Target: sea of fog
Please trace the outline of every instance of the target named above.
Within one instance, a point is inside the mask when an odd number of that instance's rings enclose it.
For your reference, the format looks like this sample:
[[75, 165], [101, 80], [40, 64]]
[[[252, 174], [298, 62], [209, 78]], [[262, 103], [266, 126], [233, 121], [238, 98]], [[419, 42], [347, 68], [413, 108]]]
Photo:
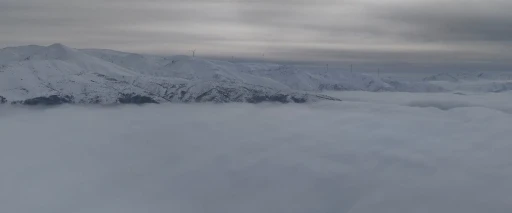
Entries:
[[248, 104], [173, 104], [108, 107], [63, 106], [52, 108], [0, 108], [0, 212], [33, 213], [139, 213], [143, 212], [216, 213], [411, 213], [445, 212], [450, 213], [512, 213], [512, 93], [462, 94], [431, 94], [342, 92], [329, 94], [342, 98], [343, 102], [320, 102], [302, 105]]

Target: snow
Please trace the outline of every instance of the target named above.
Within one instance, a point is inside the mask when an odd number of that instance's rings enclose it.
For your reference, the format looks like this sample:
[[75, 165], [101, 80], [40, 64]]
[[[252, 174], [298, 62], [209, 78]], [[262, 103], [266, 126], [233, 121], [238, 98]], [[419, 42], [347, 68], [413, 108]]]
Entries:
[[452, 91], [459, 91], [478, 92], [482, 92], [484, 93], [489, 92], [493, 92], [497, 93], [501, 92], [512, 91], [512, 80], [488, 80], [482, 79], [484, 80], [460, 80], [455, 83], [451, 82], [441, 81], [437, 81], [429, 82], [442, 87]]
[[474, 71], [470, 72], [459, 71], [455, 72], [450, 72], [440, 73], [428, 76], [423, 78], [423, 82], [427, 82], [431, 85], [436, 85], [450, 91], [461, 92], [482, 93], [493, 92], [495, 93], [511, 91], [512, 89], [512, 72], [502, 71], [494, 71], [476, 72]]
[[512, 73], [508, 72], [498, 71], [494, 71], [478, 72], [472, 71], [474, 72], [461, 72], [441, 73], [437, 74], [426, 77], [422, 80], [427, 81], [448, 81], [453, 82], [464, 81], [468, 81], [491, 80], [512, 80]]
[[[434, 74], [415, 80], [403, 78], [404, 74], [392, 76], [391, 72], [380, 75], [360, 73], [318, 66], [285, 65], [272, 63], [237, 63], [186, 56], [161, 56], [130, 53], [100, 49], [74, 49], [61, 44], [55, 44], [45, 47], [33, 45], [0, 49], [0, 96], [6, 98], [8, 102], [22, 101], [27, 99], [51, 95], [74, 97], [74, 103], [99, 103], [106, 104], [117, 103], [119, 96], [128, 93], [151, 98], [160, 102], [181, 102], [200, 101], [243, 102], [253, 97], [259, 96], [286, 95], [300, 97], [311, 97], [307, 100], [324, 99], [316, 94], [324, 91], [350, 91], [435, 93], [444, 92], [504, 92], [512, 90], [511, 74], [507, 72], [450, 72]], [[237, 93], [229, 92], [234, 90], [240, 91]]]
[[156, 76], [175, 77], [193, 80], [221, 81], [240, 82], [249, 84], [282, 89], [288, 89], [317, 92], [321, 90], [351, 90], [374, 91], [397, 91], [420, 92], [438, 92], [444, 90], [438, 86], [423, 82], [412, 82], [402, 81], [398, 83], [394, 80], [377, 78], [370, 75], [359, 73], [351, 73], [334, 69], [329, 71], [322, 67], [305, 67], [289, 65], [283, 65], [271, 63], [233, 63], [225, 61], [203, 59], [186, 56], [174, 56], [168, 57], [134, 54], [124, 53], [108, 50], [87, 49], [83, 51], [89, 54], [116, 64], [122, 67], [134, 70], [143, 74], [147, 74]]
[[[311, 212], [390, 213], [402, 212], [503, 213], [512, 210], [512, 163], [511, 152], [512, 92], [481, 94], [360, 92], [330, 92], [329, 95], [344, 98], [342, 102], [318, 102], [301, 105], [197, 104], [172, 104], [136, 106], [96, 107], [65, 106], [53, 108], [24, 108], [8, 106], [0, 107], [0, 189], [0, 207], [7, 212], [36, 212], [40, 213], [79, 212], [83, 213], [140, 212], [226, 212], [307, 213]], [[431, 107], [414, 105], [419, 101], [430, 103]], [[448, 105], [459, 102], [457, 107], [435, 107]]]
[[[104, 50], [78, 50], [67, 47], [61, 44], [54, 44], [47, 47], [25, 47], [4, 49], [5, 55], [30, 55], [22, 59], [18, 57], [6, 57], [0, 69], [0, 95], [10, 102], [15, 102], [40, 97], [47, 97], [52, 95], [73, 97], [73, 103], [97, 103], [108, 104], [117, 103], [120, 97], [127, 94], [134, 94], [150, 98], [158, 102], [182, 102], [199, 101], [232, 102], [248, 101], [264, 95], [267, 99], [281, 95], [289, 96], [289, 100], [300, 99], [312, 100], [323, 97], [292, 90], [286, 86], [271, 79], [251, 75], [238, 71], [237, 66], [228, 62], [212, 61], [180, 56], [167, 58], [154, 56], [148, 56]], [[90, 55], [99, 51], [101, 55]], [[157, 67], [159, 60], [162, 67]]]
[[34, 54], [39, 51], [45, 47], [33, 45], [29, 45], [31, 46], [10, 47], [0, 49], [0, 66], [6, 63], [14, 61], [18, 61], [23, 60]]
[[274, 88], [316, 92], [322, 90], [351, 90], [374, 91], [397, 91], [420, 92], [439, 92], [444, 90], [436, 85], [423, 82], [412, 82], [402, 81], [399, 83], [389, 79], [383, 79], [360, 73], [350, 73], [339, 70], [327, 70], [323, 67], [305, 67], [289, 65], [282, 65], [270, 63], [233, 63], [225, 61], [200, 59], [187, 56], [174, 56], [168, 57], [134, 54], [124, 53], [107, 50], [100, 50], [88, 49], [83, 51], [89, 54], [116, 64], [122, 67], [134, 70], [143, 74], [147, 74], [156, 76], [175, 77], [193, 80], [221, 81], [240, 82], [252, 85], [257, 85]]
[[[73, 103], [94, 103], [109, 104], [118, 103], [120, 97], [133, 94], [159, 102], [253, 102], [250, 100], [284, 100], [295, 102], [304, 100], [308, 101], [333, 98], [316, 95], [322, 90], [402, 91], [433, 92], [443, 91], [440, 87], [426, 83], [395, 82], [376, 78], [369, 75], [337, 72], [314, 69], [304, 69], [300, 67], [261, 63], [259, 64], [236, 63], [185, 56], [160, 56], [126, 53], [110, 50], [89, 49], [79, 50], [68, 47], [62, 44], [54, 44], [46, 47], [31, 46], [4, 48], [0, 52], [0, 96], [11, 102], [22, 102], [29, 99], [52, 96], [71, 97]], [[285, 100], [282, 96], [288, 96]]]

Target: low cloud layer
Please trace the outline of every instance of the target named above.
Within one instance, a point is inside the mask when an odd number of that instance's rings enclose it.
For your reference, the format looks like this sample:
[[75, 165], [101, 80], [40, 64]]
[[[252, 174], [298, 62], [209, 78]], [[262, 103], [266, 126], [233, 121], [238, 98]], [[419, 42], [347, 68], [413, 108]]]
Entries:
[[238, 104], [216, 105], [158, 105], [91, 108], [65, 106], [47, 109], [0, 108], [0, 210], [7, 212], [63, 213], [67, 212], [100, 213], [123, 212], [181, 212], [185, 213], [210, 212], [280, 213], [285, 212], [308, 213], [312, 212], [389, 213], [403, 212], [504, 213], [512, 209], [511, 199], [512, 151], [510, 126], [512, 115], [501, 109], [512, 106], [510, 94], [460, 95], [443, 94], [413, 95], [358, 93], [339, 93], [347, 100], [343, 102], [322, 102], [306, 105], [254, 105]]
[[299, 0], [228, 0], [168, 1], [100, 0], [78, 1], [56, 0], [1, 0], [0, 5], [0, 47], [25, 44], [47, 44], [59, 42], [76, 47], [89, 48], [93, 47], [162, 54], [189, 54], [190, 49], [197, 49], [200, 55], [212, 56], [237, 57], [291, 61], [328, 62], [372, 64], [409, 63], [428, 65], [467, 65], [478, 64], [479, 68], [506, 69], [510, 68], [512, 36], [512, 2], [505, 0], [475, 1], [459, 0], [338, 0], [309, 1]]

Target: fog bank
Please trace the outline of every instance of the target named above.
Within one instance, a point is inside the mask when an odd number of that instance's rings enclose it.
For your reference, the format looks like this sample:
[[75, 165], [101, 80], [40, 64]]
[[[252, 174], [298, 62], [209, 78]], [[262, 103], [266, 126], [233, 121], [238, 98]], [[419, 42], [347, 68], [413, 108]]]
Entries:
[[256, 105], [238, 104], [216, 105], [184, 105], [180, 104], [112, 107], [111, 108], [66, 106], [46, 109], [35, 109], [0, 107], [0, 211], [5, 212], [34, 212], [43, 213], [180, 212], [185, 213], [212, 212], [278, 213], [343, 212], [349, 213], [444, 212], [460, 213], [509, 212], [512, 208], [512, 157], [511, 131], [512, 115], [491, 107], [469, 106], [441, 110], [437, 108], [407, 106], [414, 98], [398, 101], [390, 95], [388, 104], [369, 93], [359, 93], [359, 100], [348, 100], [338, 103], [326, 102], [304, 105]]

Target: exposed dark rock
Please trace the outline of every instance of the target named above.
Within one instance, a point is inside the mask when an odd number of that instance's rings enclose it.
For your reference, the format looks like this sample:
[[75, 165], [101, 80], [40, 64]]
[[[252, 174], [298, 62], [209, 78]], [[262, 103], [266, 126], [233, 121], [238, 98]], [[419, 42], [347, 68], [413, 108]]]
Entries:
[[[248, 88], [237, 89], [233, 88], [215, 87], [197, 96], [193, 101], [198, 102], [206, 102], [225, 103], [236, 102], [259, 103], [265, 102], [286, 103], [304, 103], [309, 102], [311, 98], [314, 99], [324, 100], [341, 101], [341, 100], [328, 96], [322, 95], [294, 94], [285, 94], [283, 93], [269, 94], [265, 92]], [[184, 102], [191, 102], [188, 100], [179, 99]]]
[[289, 96], [287, 95], [279, 94], [276, 94], [272, 95], [254, 95], [246, 100], [249, 103], [254, 103], [271, 102], [286, 103], [290, 103], [290, 101], [288, 98]]
[[101, 97], [99, 96], [94, 96], [87, 99], [84, 99], [79, 101], [80, 104], [101, 104], [102, 102]]
[[[308, 101], [307, 95], [299, 95], [276, 93], [278, 94], [268, 94], [262, 91], [246, 88], [245, 87], [241, 89], [220, 87], [215, 87], [199, 95], [192, 101], [199, 102], [206, 102], [225, 103], [236, 102], [259, 103], [266, 102], [289, 103], [304, 103]], [[188, 100], [179, 99], [184, 102], [191, 102]]]
[[24, 100], [26, 101], [21, 102], [21, 104], [26, 105], [32, 105], [30, 106], [37, 105], [42, 105], [51, 106], [55, 105], [68, 104], [73, 102], [73, 97], [71, 96], [66, 96], [50, 95], [52, 96], [44, 97], [38, 97], [30, 99]]
[[239, 99], [241, 95], [237, 94], [238, 90], [231, 88], [227, 88], [218, 87], [211, 89], [197, 96], [194, 101], [197, 102], [209, 102], [220, 103], [237, 102], [241, 102], [243, 101]]
[[342, 85], [336, 84], [322, 84], [320, 85], [319, 85], [318, 89], [321, 91], [327, 90], [338, 91], [344, 91], [351, 90]]
[[[261, 89], [256, 89], [248, 87], [240, 87], [242, 88], [231, 87], [215, 86], [200, 93], [190, 92], [192, 87], [187, 87], [168, 85], [164, 85], [165, 91], [161, 90], [154, 93], [141, 94], [135, 93], [122, 93], [115, 99], [106, 100], [99, 95], [95, 95], [84, 92], [81, 94], [83, 98], [77, 99], [72, 96], [53, 95], [46, 97], [39, 97], [26, 100], [10, 102], [13, 104], [30, 105], [44, 105], [48, 106], [64, 104], [111, 104], [115, 103], [124, 104], [145, 104], [154, 103], [158, 104], [162, 101], [188, 103], [203, 103], [207, 102], [220, 103], [252, 103], [254, 104], [266, 102], [283, 103], [306, 103], [310, 101], [321, 100], [341, 101], [333, 97], [316, 94], [310, 94], [298, 92], [284, 93], [283, 92], [273, 93], [265, 88]], [[4, 97], [0, 96], [0, 103], [8, 103]], [[176, 87], [171, 90], [172, 86]]]
[[148, 104], [150, 103], [157, 104], [159, 103], [152, 98], [151, 97], [134, 94], [123, 94], [118, 100], [119, 103], [124, 104]]
[[292, 96], [290, 97], [291, 99], [294, 103], [306, 103], [307, 101], [307, 99], [302, 97], [296, 97]]
[[111, 81], [116, 82], [117, 80], [117, 79], [103, 75], [104, 74], [95, 73], [95, 75], [98, 75], [96, 76], [101, 77], [109, 81]]
[[325, 95], [314, 95], [314, 97], [315, 97], [322, 100], [335, 101], [342, 101], [341, 99]]

